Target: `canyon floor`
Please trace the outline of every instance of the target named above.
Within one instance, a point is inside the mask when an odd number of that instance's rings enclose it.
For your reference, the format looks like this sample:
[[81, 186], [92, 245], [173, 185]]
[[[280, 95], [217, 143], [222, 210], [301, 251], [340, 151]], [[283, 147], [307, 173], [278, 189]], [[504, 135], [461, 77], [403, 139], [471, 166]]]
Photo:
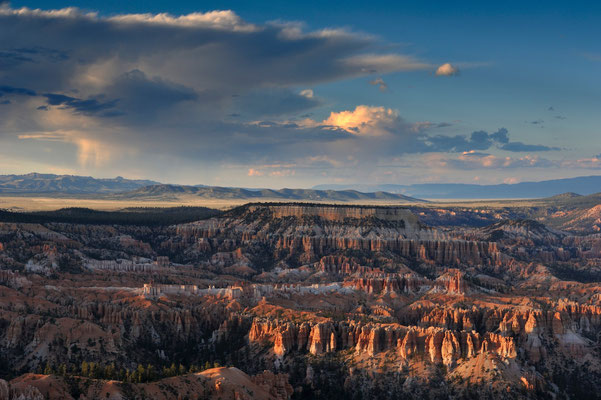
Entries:
[[564, 196], [544, 200], [375, 206], [369, 205], [302, 203], [259, 203], [223, 206], [228, 210], [208, 214], [203, 219], [174, 224], [58, 222], [0, 222], [0, 399], [344, 399], [498, 399], [592, 399], [601, 397], [601, 206], [596, 197]]

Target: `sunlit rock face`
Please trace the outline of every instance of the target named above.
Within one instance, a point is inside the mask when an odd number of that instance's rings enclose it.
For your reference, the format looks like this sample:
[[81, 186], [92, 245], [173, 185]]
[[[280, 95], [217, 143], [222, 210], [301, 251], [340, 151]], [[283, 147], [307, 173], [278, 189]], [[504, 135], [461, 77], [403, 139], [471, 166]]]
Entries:
[[[125, 390], [119, 378], [85, 377], [78, 389], [83, 398], [95, 398], [88, 390], [110, 384], [115, 393], [163, 391], [168, 399], [176, 391], [206, 390], [207, 396], [254, 398], [247, 390], [280, 400], [301, 392], [318, 399], [326, 386], [335, 386], [348, 397], [357, 392], [374, 397], [382, 384], [390, 388], [390, 398], [422, 395], [426, 389], [440, 397], [468, 398], [474, 394], [496, 398], [540, 398], [569, 396], [578, 398], [576, 384], [601, 390], [597, 377], [601, 361], [597, 351], [601, 334], [601, 263], [598, 234], [576, 236], [529, 220], [500, 220], [489, 226], [426, 226], [410, 208], [331, 206], [304, 204], [255, 204], [234, 209], [207, 220], [164, 227], [57, 224], [0, 224], [0, 346], [4, 360], [20, 377], [0, 384], [0, 393], [48, 397], [49, 381], [62, 398], [74, 397], [74, 389], [63, 376], [42, 374], [65, 365], [69, 371], [87, 361], [132, 370], [150, 364], [159, 371], [153, 380]], [[164, 368], [182, 363], [182, 376], [161, 375]], [[213, 371], [187, 374], [194, 365]], [[469, 211], [448, 209], [464, 218], [469, 218]], [[212, 368], [215, 362], [242, 370]], [[571, 377], [569, 382], [558, 380], [559, 375]]]

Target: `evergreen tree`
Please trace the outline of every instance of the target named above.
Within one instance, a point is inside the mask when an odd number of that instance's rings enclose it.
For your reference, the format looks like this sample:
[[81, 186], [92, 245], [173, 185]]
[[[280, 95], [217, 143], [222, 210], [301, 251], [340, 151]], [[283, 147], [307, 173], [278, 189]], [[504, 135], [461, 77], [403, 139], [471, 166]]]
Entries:
[[85, 361], [83, 361], [81, 365], [81, 376], [86, 377], [88, 376], [89, 370], [89, 364]]
[[152, 381], [156, 379], [156, 372], [154, 366], [150, 364], [148, 364], [146, 368], [146, 380], [148, 381]]
[[146, 371], [143, 365], [142, 364], [138, 364], [136, 371], [136, 380], [134, 380], [138, 383], [141, 383], [145, 381], [146, 381]]
[[177, 375], [177, 368], [175, 364], [176, 363], [172, 363], [170, 367], [168, 368], [166, 376], [167, 375], [168, 377], [172, 377]]
[[50, 362], [47, 362], [45, 368], [43, 372], [44, 375], [50, 375], [54, 373], [53, 369], [52, 368], [49, 363]]
[[104, 374], [104, 378], [107, 379], [114, 379], [115, 377], [115, 373], [116, 369], [114, 363], [111, 363], [105, 367]]

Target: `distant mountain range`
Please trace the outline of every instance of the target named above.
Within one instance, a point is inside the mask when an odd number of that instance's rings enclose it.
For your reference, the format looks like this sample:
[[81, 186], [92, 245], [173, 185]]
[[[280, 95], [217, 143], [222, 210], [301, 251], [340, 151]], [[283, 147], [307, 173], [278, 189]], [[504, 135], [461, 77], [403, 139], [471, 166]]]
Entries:
[[601, 176], [588, 176], [572, 178], [551, 180], [536, 182], [525, 182], [513, 184], [481, 185], [474, 184], [440, 183], [404, 185], [390, 184], [349, 184], [345, 185], [337, 184], [316, 185], [313, 189], [324, 190], [353, 190], [373, 192], [378, 191], [401, 194], [413, 197], [429, 199], [523, 199], [551, 197], [562, 193], [571, 192], [582, 195], [586, 195], [601, 192]]
[[109, 193], [117, 193], [134, 190], [145, 186], [158, 184], [158, 182], [147, 180], [131, 180], [120, 177], [109, 179], [98, 179], [90, 177], [67, 175], [62, 175], [31, 173], [24, 175], [0, 175], [0, 193], [5, 194], [28, 194], [51, 193], [76, 194]]
[[242, 199], [257, 200], [261, 199], [280, 200], [323, 201], [334, 201], [347, 202], [368, 200], [387, 201], [421, 202], [421, 200], [400, 194], [387, 193], [382, 191], [367, 193], [351, 190], [326, 190], [304, 189], [253, 189], [199, 186], [168, 185], [163, 184], [143, 187], [129, 192], [119, 194], [115, 197], [126, 199], [152, 198], [163, 199], [188, 195], [209, 199]]
[[74, 195], [86, 197], [92, 195], [113, 199], [125, 200], [129, 199], [166, 200], [175, 200], [183, 196], [193, 196], [208, 199], [259, 200], [339, 201], [346, 202], [370, 200], [400, 202], [420, 202], [421, 200], [400, 194], [396, 194], [380, 192], [370, 193], [363, 193], [353, 190], [277, 189], [249, 189], [198, 185], [194, 186], [163, 184], [148, 180], [130, 180], [120, 177], [112, 179], [98, 179], [90, 177], [31, 173], [26, 175], [6, 175], [0, 176], [0, 194], [9, 195], [34, 195], [55, 196]]
[[208, 199], [263, 200], [336, 201], [344, 202], [372, 200], [399, 202], [418, 202], [422, 199], [531, 199], [558, 196], [555, 200], [560, 201], [601, 192], [601, 176], [592, 176], [512, 184], [486, 185], [445, 183], [416, 184], [412, 185], [378, 184], [318, 185], [311, 189], [256, 189], [197, 185], [193, 186], [165, 184], [150, 180], [131, 180], [120, 177], [109, 179], [101, 179], [81, 176], [31, 173], [24, 175], [0, 175], [0, 195], [41, 195], [54, 196], [77, 195], [100, 195], [121, 199], [174, 199], [180, 196], [195, 196]]

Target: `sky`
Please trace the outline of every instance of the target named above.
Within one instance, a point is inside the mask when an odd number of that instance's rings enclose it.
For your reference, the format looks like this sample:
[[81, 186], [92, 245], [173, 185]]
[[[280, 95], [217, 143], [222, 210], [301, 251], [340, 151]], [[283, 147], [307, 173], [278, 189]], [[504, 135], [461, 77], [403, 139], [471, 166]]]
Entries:
[[252, 187], [310, 187], [318, 184], [458, 182], [483, 184], [528, 181], [601, 174], [601, 2], [577, 2], [321, 1], [111, 1], [57, 0], [0, 2], [0, 175], [32, 172], [154, 179], [160, 182]]

